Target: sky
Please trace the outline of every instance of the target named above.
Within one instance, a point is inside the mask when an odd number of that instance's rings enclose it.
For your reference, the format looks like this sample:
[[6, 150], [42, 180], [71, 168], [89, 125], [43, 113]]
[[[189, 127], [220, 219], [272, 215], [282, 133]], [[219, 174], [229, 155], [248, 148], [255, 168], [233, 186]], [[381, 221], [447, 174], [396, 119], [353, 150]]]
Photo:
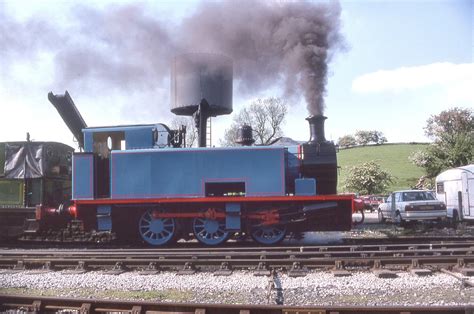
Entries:
[[[77, 148], [72, 136], [54, 108], [47, 100], [48, 91], [59, 95], [68, 90], [87, 124], [91, 126], [150, 123], [170, 123], [174, 116], [169, 111], [169, 59], [156, 57], [155, 52], [171, 57], [175, 52], [161, 26], [168, 31], [178, 28], [202, 7], [201, 1], [144, 1], [140, 3], [124, 1], [58, 1], [48, 0], [36, 1], [0, 0], [0, 60], [0, 142], [24, 140], [28, 131], [33, 140], [62, 142]], [[361, 130], [375, 130], [383, 132], [389, 142], [428, 142], [423, 129], [429, 117], [454, 107], [474, 108], [474, 8], [473, 1], [340, 1], [340, 32], [345, 46], [336, 50], [329, 64], [325, 98], [326, 138], [335, 141], [340, 137]], [[233, 101], [235, 113], [255, 99], [274, 96], [285, 97], [283, 82], [271, 80], [260, 88], [238, 88], [245, 85], [243, 76], [234, 86]], [[283, 130], [284, 135], [300, 141], [309, 139], [308, 126], [304, 118], [308, 116], [304, 97], [291, 97], [287, 99], [289, 111]], [[131, 43], [144, 48], [135, 56], [147, 70], [142, 71], [107, 50], [113, 45], [124, 52]], [[213, 145], [217, 145], [225, 130], [232, 122], [232, 115], [212, 118]], [[105, 16], [108, 22], [106, 30], [94, 23]], [[83, 68], [79, 60], [89, 59], [89, 67]], [[64, 66], [68, 71], [58, 71], [58, 64]], [[83, 80], [84, 75], [91, 75], [93, 79]], [[159, 28], [154, 20], [160, 20]], [[152, 34], [151, 38], [141, 34]]]

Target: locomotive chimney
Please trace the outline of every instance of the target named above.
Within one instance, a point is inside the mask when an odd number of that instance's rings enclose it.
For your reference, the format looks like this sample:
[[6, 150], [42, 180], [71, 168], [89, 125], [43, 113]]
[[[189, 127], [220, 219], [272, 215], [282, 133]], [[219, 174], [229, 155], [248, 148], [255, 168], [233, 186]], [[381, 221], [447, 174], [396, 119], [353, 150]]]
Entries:
[[324, 130], [324, 123], [327, 118], [327, 117], [321, 115], [317, 115], [313, 116], [313, 115], [305, 119], [309, 122], [310, 132], [310, 137], [309, 144], [322, 143], [326, 142]]

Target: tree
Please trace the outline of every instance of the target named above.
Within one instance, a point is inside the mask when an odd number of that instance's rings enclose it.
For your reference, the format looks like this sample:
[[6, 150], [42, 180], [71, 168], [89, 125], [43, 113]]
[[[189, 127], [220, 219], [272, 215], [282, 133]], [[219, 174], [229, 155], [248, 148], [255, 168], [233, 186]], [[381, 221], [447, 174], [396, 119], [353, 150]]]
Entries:
[[369, 131], [364, 131], [360, 130], [355, 133], [355, 138], [358, 145], [366, 145], [370, 142], [371, 138], [371, 135]]
[[444, 111], [437, 115], [433, 115], [427, 120], [427, 124], [425, 128], [425, 134], [436, 141], [452, 137], [456, 137], [456, 135], [462, 133], [466, 134], [474, 132], [474, 117], [472, 109], [466, 109], [455, 107], [454, 108]]
[[385, 192], [389, 184], [393, 182], [393, 176], [382, 169], [379, 164], [374, 161], [369, 161], [360, 165], [349, 167], [348, 172], [349, 174], [344, 183], [345, 190], [359, 193], [363, 195], [378, 194]]
[[414, 164], [419, 167], [424, 168], [428, 177], [431, 178], [436, 176], [439, 172], [441, 165], [438, 164], [431, 154], [428, 153], [428, 150], [420, 150], [414, 152], [409, 156], [409, 160]]
[[224, 136], [224, 140], [221, 140], [221, 146], [234, 146], [239, 145], [235, 143], [239, 136], [238, 131], [239, 127], [245, 124], [252, 126], [256, 144], [267, 145], [277, 138], [283, 135], [282, 128], [287, 112], [287, 105], [282, 99], [270, 97], [271, 98], [259, 99], [255, 100], [247, 107], [245, 107], [234, 117], [233, 122], [229, 129], [226, 129]]
[[371, 131], [372, 133], [372, 140], [375, 144], [380, 145], [386, 143], [387, 141], [386, 137], [384, 136], [382, 132], [373, 130], [375, 131]]
[[355, 137], [351, 135], [344, 135], [338, 139], [338, 145], [343, 148], [349, 147], [357, 145], [357, 143]]
[[171, 122], [171, 128], [174, 129], [179, 129], [183, 124], [186, 128], [186, 147], [193, 147], [197, 142], [198, 132], [192, 117], [184, 117], [180, 116], [182, 117], [175, 117]]
[[372, 131], [360, 130], [356, 132], [355, 137], [357, 144], [362, 145], [366, 145], [370, 143], [378, 144], [382, 144], [388, 141], [385, 137], [382, 132], [374, 130]]
[[414, 164], [423, 168], [429, 178], [434, 178], [441, 172], [446, 169], [467, 165], [474, 161], [474, 118], [473, 111], [469, 109], [453, 108], [430, 117], [425, 128], [425, 134], [435, 141], [425, 150], [416, 152], [409, 157]]

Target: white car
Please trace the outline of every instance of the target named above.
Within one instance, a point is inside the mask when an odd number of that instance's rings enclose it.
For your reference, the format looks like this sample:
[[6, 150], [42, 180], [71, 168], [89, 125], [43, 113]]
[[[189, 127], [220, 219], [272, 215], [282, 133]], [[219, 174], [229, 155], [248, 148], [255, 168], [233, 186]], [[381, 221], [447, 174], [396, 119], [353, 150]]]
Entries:
[[434, 220], [444, 218], [446, 217], [446, 207], [444, 203], [436, 199], [432, 191], [422, 190], [405, 190], [403, 191], [397, 191], [388, 196], [385, 202], [379, 205], [378, 214], [379, 222], [383, 222], [388, 219], [398, 224], [400, 224], [406, 221], [429, 220]]

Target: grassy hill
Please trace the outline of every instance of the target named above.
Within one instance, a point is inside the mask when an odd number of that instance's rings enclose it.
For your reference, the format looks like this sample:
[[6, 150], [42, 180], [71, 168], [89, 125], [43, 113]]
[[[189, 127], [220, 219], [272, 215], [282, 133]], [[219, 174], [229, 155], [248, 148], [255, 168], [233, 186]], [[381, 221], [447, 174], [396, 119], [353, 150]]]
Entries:
[[423, 169], [416, 166], [411, 163], [408, 158], [414, 151], [423, 150], [429, 144], [383, 144], [385, 145], [357, 147], [345, 149], [341, 149], [337, 155], [338, 161], [338, 165], [341, 167], [339, 171], [339, 178], [338, 191], [343, 192], [342, 186], [348, 173], [348, 168], [352, 166], [361, 164], [368, 161], [373, 160], [380, 164], [381, 168], [395, 176], [394, 183], [387, 189], [390, 191], [409, 188], [415, 185], [420, 177], [424, 174]]

